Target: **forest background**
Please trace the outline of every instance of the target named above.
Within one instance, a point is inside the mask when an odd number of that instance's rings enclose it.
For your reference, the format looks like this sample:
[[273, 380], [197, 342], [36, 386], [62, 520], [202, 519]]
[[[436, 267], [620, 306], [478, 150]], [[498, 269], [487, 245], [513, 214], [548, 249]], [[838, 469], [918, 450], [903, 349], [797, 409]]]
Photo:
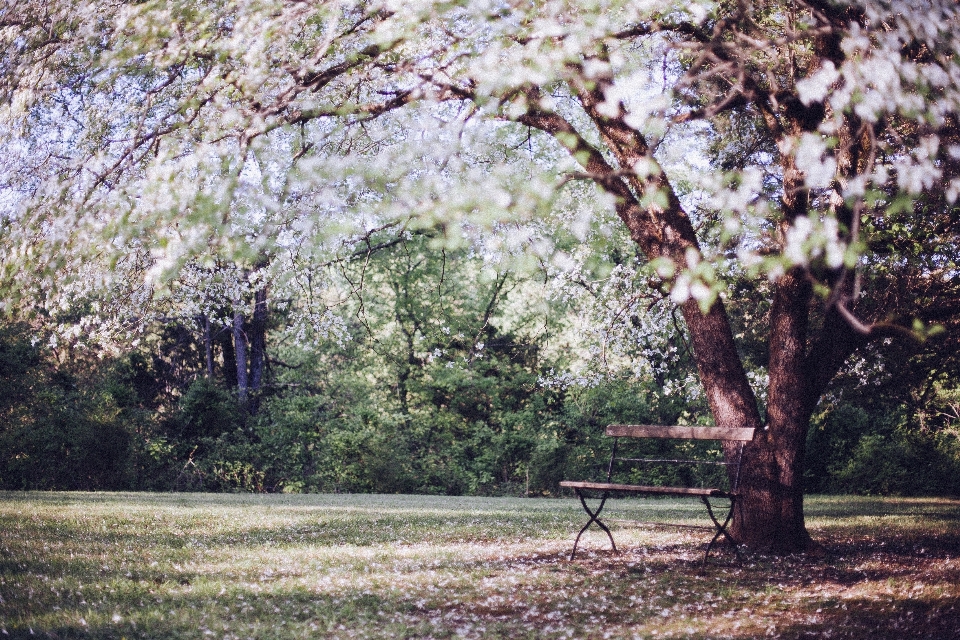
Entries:
[[[781, 411], [767, 440], [804, 432], [806, 442], [766, 448], [804, 462], [804, 490], [896, 494], [960, 494], [960, 389], [957, 354], [959, 150], [956, 7], [935, 2], [916, 10], [894, 3], [682, 3], [656, 8], [633, 2], [549, 3], [534, 11], [521, 3], [208, 3], [89, 3], [3, 4], [0, 202], [4, 322], [0, 334], [0, 487], [14, 489], [101, 489], [415, 492], [453, 494], [555, 494], [561, 478], [587, 477], [606, 446], [599, 437], [608, 422], [712, 425], [725, 396], [705, 392], [694, 359], [691, 319], [728, 315], [740, 370], [710, 383], [760, 405], [738, 407], [742, 419], [767, 420], [767, 391], [776, 385]], [[807, 388], [791, 399], [789, 376], [770, 384], [771, 343], [783, 353], [783, 326], [802, 346], [778, 361]], [[824, 392], [831, 345], [806, 334], [808, 318], [847, 360]], [[773, 328], [769, 319], [775, 299], [792, 323]]]
[[[289, 301], [266, 298], [266, 314], [256, 316], [257, 292], [248, 288], [246, 314], [224, 308], [222, 322], [206, 317], [160, 317], [142, 328], [138, 344], [110, 355], [56, 337], [29, 323], [5, 323], [0, 336], [0, 485], [6, 489], [258, 491], [262, 492], [402, 492], [459, 495], [558, 495], [559, 480], [594, 475], [609, 446], [600, 435], [607, 423], [710, 424], [709, 412], [696, 380], [682, 321], [670, 313], [669, 300], [641, 300], [649, 317], [642, 323], [636, 309], [623, 302], [637, 256], [626, 239], [596, 233], [604, 247], [596, 281], [565, 282], [566, 290], [535, 271], [495, 270], [476, 251], [433, 248], [427, 235], [381, 232], [352, 247], [350, 258], [329, 266], [343, 297], [325, 338], [310, 342], [290, 318]], [[808, 439], [805, 481], [808, 492], [887, 495], [960, 494], [960, 392], [946, 370], [929, 371], [930, 359], [949, 365], [955, 358], [934, 340], [852, 363], [819, 406]], [[766, 353], [762, 336], [765, 311], [745, 286], [729, 305], [754, 378], [762, 382]], [[655, 368], [626, 356], [623, 344], [632, 344], [634, 357], [659, 352]], [[244, 393], [237, 384], [245, 369], [249, 379]]]

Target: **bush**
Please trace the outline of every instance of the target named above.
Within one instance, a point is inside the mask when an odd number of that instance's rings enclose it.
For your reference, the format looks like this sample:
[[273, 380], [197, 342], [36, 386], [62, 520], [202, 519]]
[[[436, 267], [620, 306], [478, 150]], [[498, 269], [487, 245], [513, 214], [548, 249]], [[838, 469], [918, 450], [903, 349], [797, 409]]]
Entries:
[[119, 411], [107, 394], [92, 394], [59, 387], [50, 387], [32, 397], [28, 410], [21, 410], [17, 420], [6, 423], [0, 438], [2, 457], [0, 464], [0, 483], [6, 489], [77, 490], [115, 490], [129, 488], [132, 478], [130, 464], [132, 449], [132, 437], [119, 419]]
[[898, 431], [892, 437], [878, 434], [867, 435], [861, 438], [849, 460], [838, 465], [832, 470], [833, 488], [837, 492], [873, 495], [960, 495], [960, 459], [943, 445], [949, 444], [922, 434], [908, 435]]
[[168, 427], [168, 432], [187, 449], [199, 446], [205, 450], [209, 441], [243, 426], [244, 422], [243, 411], [238, 401], [232, 393], [218, 386], [211, 380], [201, 376], [190, 385], [178, 403], [178, 409]]
[[837, 485], [836, 470], [850, 460], [862, 439], [866, 436], [880, 432], [887, 432], [894, 427], [888, 423], [878, 424], [864, 408], [845, 403], [827, 406], [821, 413], [812, 419], [807, 439], [804, 477], [805, 491], [815, 493], [828, 493], [845, 490]]

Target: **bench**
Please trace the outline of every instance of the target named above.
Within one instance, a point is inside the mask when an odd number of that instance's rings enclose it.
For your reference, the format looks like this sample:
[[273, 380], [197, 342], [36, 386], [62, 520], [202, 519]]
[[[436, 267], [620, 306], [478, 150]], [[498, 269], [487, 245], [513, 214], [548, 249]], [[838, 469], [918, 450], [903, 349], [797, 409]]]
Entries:
[[[612, 453], [607, 467], [606, 480], [602, 482], [582, 481], [561, 481], [560, 486], [574, 490], [589, 518], [576, 537], [570, 559], [574, 559], [581, 536], [594, 522], [605, 532], [610, 540], [613, 551], [617, 552], [612, 533], [599, 517], [608, 498], [614, 494], [677, 496], [699, 498], [704, 504], [716, 531], [706, 550], [703, 560], [704, 565], [714, 545], [722, 535], [729, 541], [738, 559], [743, 560], [736, 544], [727, 531], [737, 501], [742, 457], [745, 444], [753, 439], [755, 429], [744, 428], [635, 425], [609, 425], [604, 434], [613, 438]], [[618, 445], [621, 438], [654, 439], [670, 439], [680, 441], [716, 441], [734, 445], [721, 447], [726, 450], [721, 460], [702, 457], [689, 459], [618, 457]], [[727, 468], [728, 489], [712, 486], [698, 487], [614, 482], [614, 478], [621, 472], [620, 467], [624, 462], [631, 463], [629, 468], [635, 476], [650, 476], [649, 468], [688, 468], [703, 465], [716, 465]], [[714, 509], [721, 505], [711, 505], [710, 498], [729, 500], [728, 512], [722, 522], [715, 516]], [[599, 505], [592, 511], [586, 499], [599, 499]], [[680, 472], [680, 476], [692, 474]]]

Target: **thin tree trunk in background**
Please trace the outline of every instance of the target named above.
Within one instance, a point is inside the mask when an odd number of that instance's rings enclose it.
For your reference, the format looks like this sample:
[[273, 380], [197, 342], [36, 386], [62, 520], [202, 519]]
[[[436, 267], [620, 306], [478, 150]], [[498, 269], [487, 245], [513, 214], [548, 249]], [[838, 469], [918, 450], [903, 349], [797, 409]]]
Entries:
[[251, 395], [249, 409], [251, 415], [255, 415], [259, 407], [260, 397], [259, 392], [262, 386], [264, 370], [266, 361], [266, 334], [268, 310], [267, 299], [268, 291], [266, 285], [255, 292], [255, 304], [250, 324], [250, 387]]
[[220, 348], [222, 356], [224, 382], [228, 388], [233, 389], [237, 387], [237, 366], [232, 329], [230, 325], [225, 325], [216, 333], [216, 341]]
[[203, 341], [205, 358], [206, 376], [211, 381], [214, 375], [214, 363], [211, 324], [209, 316], [205, 314], [202, 316], [203, 330]]
[[244, 329], [245, 319], [243, 313], [235, 312], [233, 319], [233, 338], [236, 362], [236, 373], [238, 398], [241, 403], [246, 404], [248, 393], [247, 344], [247, 338]]

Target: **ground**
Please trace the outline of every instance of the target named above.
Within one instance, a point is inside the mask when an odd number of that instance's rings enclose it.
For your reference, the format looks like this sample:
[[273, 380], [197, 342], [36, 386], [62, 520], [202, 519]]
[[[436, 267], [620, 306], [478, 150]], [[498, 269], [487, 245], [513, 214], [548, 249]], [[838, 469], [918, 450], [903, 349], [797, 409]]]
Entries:
[[[600, 531], [586, 535], [575, 562], [567, 560], [574, 536], [586, 518], [573, 499], [474, 498], [365, 495], [280, 495], [0, 493], [0, 631], [4, 637], [100, 638], [604, 638], [960, 638], [960, 500], [812, 497], [807, 500], [808, 524], [823, 553], [782, 558], [747, 555], [743, 564], [723, 549], [702, 569], [700, 562], [710, 531], [614, 522], [614, 534], [622, 553], [614, 554]], [[692, 500], [626, 499], [611, 502], [611, 518], [707, 525], [702, 505]]]

